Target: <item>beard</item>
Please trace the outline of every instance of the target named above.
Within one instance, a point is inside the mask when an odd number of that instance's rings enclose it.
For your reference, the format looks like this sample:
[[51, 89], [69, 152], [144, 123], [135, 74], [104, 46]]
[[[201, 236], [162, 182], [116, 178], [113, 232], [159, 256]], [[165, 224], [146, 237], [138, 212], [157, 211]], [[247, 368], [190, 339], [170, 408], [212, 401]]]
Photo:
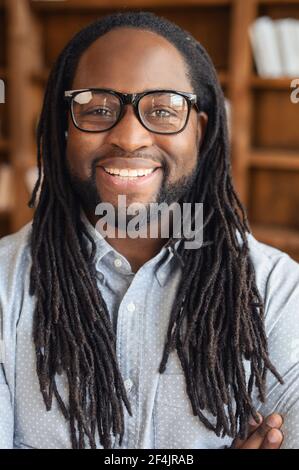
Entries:
[[[150, 211], [150, 203], [154, 203], [159, 204], [164, 203], [168, 206], [176, 202], [180, 204], [182, 209], [182, 203], [188, 201], [188, 196], [192, 191], [197, 179], [198, 163], [188, 175], [184, 175], [174, 182], [169, 181], [169, 169], [162, 167], [163, 173], [163, 179], [159, 190], [153, 201], [149, 201], [145, 206], [146, 212], [146, 222], [148, 225], [152, 221]], [[67, 161], [67, 172], [71, 187], [78, 198], [86, 213], [95, 214], [96, 206], [101, 203], [106, 202], [101, 199], [96, 183], [96, 161], [92, 165], [90, 178], [84, 179], [80, 178], [71, 168]], [[126, 222], [128, 223], [135, 215], [126, 214]], [[115, 227], [118, 227], [117, 212], [117, 207], [114, 206], [116, 216], [115, 221]]]

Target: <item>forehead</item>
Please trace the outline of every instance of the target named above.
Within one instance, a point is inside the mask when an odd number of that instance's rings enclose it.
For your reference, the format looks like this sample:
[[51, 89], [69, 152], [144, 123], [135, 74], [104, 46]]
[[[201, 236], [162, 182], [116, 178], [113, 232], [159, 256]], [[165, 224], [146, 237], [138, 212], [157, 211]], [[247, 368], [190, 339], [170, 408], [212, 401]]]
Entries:
[[168, 41], [164, 37], [149, 31], [122, 27], [112, 30], [96, 40], [83, 53], [78, 63], [73, 82], [73, 88], [102, 87], [112, 88], [122, 92], [137, 92], [153, 88], [168, 88], [192, 92], [193, 88], [186, 74], [187, 69], [181, 53]]

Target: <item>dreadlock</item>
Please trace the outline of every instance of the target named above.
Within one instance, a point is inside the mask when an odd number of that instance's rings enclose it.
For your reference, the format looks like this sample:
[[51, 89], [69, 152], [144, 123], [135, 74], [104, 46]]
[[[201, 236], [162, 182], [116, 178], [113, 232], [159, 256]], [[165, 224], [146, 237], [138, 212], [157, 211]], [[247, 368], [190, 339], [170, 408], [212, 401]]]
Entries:
[[[81, 54], [99, 37], [116, 27], [129, 27], [152, 31], [164, 37], [180, 51], [185, 62], [188, 76], [200, 103], [200, 108], [208, 114], [207, 129], [201, 146], [196, 183], [185, 197], [188, 203], [203, 202], [206, 212], [205, 235], [209, 241], [199, 249], [184, 249], [182, 243], [176, 252], [173, 248], [175, 241], [171, 236], [168, 243], [182, 264], [183, 273], [176, 301], [172, 309], [159, 372], [164, 373], [170, 352], [176, 348], [186, 380], [186, 388], [193, 410], [205, 426], [218, 435], [245, 438], [250, 414], [257, 418], [251, 395], [254, 385], [258, 389], [260, 401], [265, 402], [266, 374], [269, 369], [282, 384], [282, 378], [270, 362], [264, 325], [264, 305], [256, 285], [254, 268], [250, 258], [246, 232], [251, 233], [246, 213], [232, 185], [229, 142], [224, 98], [213, 63], [202, 45], [187, 32], [168, 20], [150, 12], [138, 11], [125, 11], [105, 16], [79, 31], [62, 51], [50, 73], [37, 132], [37, 146], [38, 178], [28, 205], [36, 208], [32, 224], [31, 243], [32, 264], [30, 280], [30, 295], [36, 295], [33, 329], [36, 357], [36, 368], [43, 397], [47, 410], [51, 409], [53, 392], [65, 418], [69, 421], [72, 448], [85, 448], [87, 436], [91, 449], [96, 447], [95, 432], [97, 428], [101, 445], [105, 448], [111, 448], [111, 432], [120, 436], [120, 446], [124, 433], [123, 401], [131, 417], [132, 413], [116, 358], [116, 339], [106, 304], [96, 283], [95, 255], [96, 245], [81, 219], [77, 197], [69, 184], [65, 158], [65, 131], [67, 127], [67, 112], [63, 98], [64, 90], [69, 89]], [[69, 404], [65, 404], [58, 391], [54, 375], [66, 372], [69, 389]], [[250, 361], [250, 376], [247, 383], [243, 359]], [[202, 413], [206, 408], [216, 419], [214, 424]], [[91, 242], [89, 251], [84, 236]], [[34, 203], [41, 188], [38, 204]]]

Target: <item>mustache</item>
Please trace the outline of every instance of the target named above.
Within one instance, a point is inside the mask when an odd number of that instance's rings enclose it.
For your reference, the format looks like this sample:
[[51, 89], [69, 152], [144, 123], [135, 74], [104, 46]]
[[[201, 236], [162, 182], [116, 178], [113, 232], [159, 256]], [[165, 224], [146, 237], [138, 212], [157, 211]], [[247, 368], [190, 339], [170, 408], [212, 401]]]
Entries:
[[104, 154], [104, 152], [100, 155], [94, 158], [91, 165], [92, 173], [94, 173], [96, 168], [101, 162], [103, 160], [108, 159], [106, 158], [112, 159], [116, 158], [131, 159], [140, 159], [152, 161], [159, 164], [164, 170], [166, 166], [165, 161], [159, 154], [159, 156], [152, 153], [146, 152], [137, 151], [132, 153], [131, 152], [127, 152], [120, 148], [115, 147], [108, 150]]

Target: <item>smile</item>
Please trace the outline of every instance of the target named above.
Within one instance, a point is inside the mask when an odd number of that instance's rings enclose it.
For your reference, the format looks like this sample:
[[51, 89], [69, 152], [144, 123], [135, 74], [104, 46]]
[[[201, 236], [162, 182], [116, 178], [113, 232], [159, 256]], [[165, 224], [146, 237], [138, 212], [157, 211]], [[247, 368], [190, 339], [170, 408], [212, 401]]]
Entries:
[[148, 169], [139, 169], [135, 170], [129, 169], [123, 169], [109, 168], [98, 166], [97, 169], [100, 177], [103, 184], [107, 185], [110, 190], [112, 186], [113, 187], [121, 190], [124, 189], [133, 189], [145, 186], [145, 185], [154, 183], [155, 179], [161, 176], [162, 171], [161, 167]]
[[128, 169], [108, 168], [104, 167], [104, 169], [107, 173], [118, 176], [123, 177], [129, 178], [136, 177], [142, 177], [152, 173], [156, 168], [146, 169]]

